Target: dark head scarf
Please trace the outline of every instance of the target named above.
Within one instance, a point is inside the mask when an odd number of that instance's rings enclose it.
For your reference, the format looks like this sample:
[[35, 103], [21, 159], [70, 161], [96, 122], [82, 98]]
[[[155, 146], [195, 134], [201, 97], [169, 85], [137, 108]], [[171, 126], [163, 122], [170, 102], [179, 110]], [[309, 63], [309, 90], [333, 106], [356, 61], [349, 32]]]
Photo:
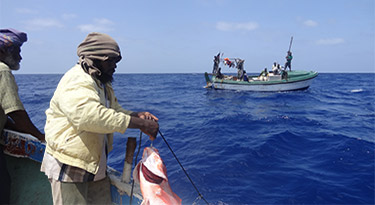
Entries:
[[10, 28], [8, 29], [0, 29], [0, 48], [10, 48], [14, 46], [18, 46], [18, 47], [22, 46], [23, 43], [27, 41], [27, 34], [23, 32], [21, 32], [15, 29]]
[[116, 58], [118, 63], [121, 59], [121, 54], [119, 46], [113, 38], [106, 34], [93, 32], [94, 33], [90, 33], [78, 47], [77, 52], [78, 57], [79, 55], [79, 63], [81, 66], [87, 73], [96, 78], [102, 75], [102, 73], [99, 68], [96, 67], [94, 61], [98, 60], [100, 61], [104, 61], [110, 58]]

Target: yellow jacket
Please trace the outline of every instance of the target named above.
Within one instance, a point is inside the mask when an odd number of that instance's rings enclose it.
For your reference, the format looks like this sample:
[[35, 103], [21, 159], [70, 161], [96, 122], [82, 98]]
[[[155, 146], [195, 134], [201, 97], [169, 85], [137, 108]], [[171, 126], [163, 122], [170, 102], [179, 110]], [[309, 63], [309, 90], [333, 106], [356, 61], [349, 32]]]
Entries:
[[81, 168], [91, 173], [96, 174], [98, 169], [104, 141], [104, 137], [108, 137], [108, 151], [112, 151], [113, 137], [113, 133], [116, 132], [124, 133], [129, 125], [131, 111], [123, 109], [116, 99], [112, 86], [108, 82], [105, 87], [109, 102], [109, 108], [106, 107], [105, 92], [99, 81], [93, 79], [89, 74], [85, 73], [78, 63], [64, 75], [60, 81], [50, 103], [50, 107], [46, 111], [47, 118], [45, 127], [46, 151], [62, 163]]

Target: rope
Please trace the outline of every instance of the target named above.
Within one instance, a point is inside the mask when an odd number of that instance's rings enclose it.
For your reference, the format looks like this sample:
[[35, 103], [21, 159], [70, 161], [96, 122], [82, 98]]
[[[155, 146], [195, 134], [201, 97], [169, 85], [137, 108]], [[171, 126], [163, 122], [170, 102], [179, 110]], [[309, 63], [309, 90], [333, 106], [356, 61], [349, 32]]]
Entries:
[[[137, 159], [140, 151], [141, 145], [142, 136], [142, 132], [140, 132], [140, 137], [138, 149], [136, 156], [135, 163], [137, 163]], [[134, 180], [133, 178], [131, 192], [130, 196], [130, 200], [129, 204], [131, 205], [132, 204], [133, 194], [134, 184]]]
[[164, 137], [160, 130], [158, 131], [160, 135], [163, 139], [173, 155], [186, 175], [197, 192], [199, 196], [199, 198], [203, 199], [206, 203], [207, 204], [209, 204], [203, 196], [199, 191], [197, 187], [195, 185], [190, 177], [183, 166], [182, 165], [172, 149]]

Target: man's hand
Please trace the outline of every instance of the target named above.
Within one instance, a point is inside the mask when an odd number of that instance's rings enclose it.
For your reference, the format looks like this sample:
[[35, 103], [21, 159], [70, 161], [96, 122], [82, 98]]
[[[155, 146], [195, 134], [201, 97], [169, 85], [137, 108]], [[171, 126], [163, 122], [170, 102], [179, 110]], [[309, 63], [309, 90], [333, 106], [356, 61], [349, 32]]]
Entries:
[[144, 128], [140, 128], [140, 130], [149, 136], [151, 141], [155, 140], [159, 129], [159, 125], [156, 121], [150, 120], [143, 120], [146, 122]]
[[155, 140], [159, 129], [159, 124], [157, 123], [158, 119], [157, 117], [152, 114], [148, 112], [135, 112], [131, 114], [132, 117], [129, 126], [129, 128], [137, 128], [141, 130], [141, 131], [149, 136], [150, 136], [150, 140]]
[[137, 112], [136, 115], [137, 116], [142, 119], [148, 120], [152, 120], [157, 122], [158, 120], [158, 118], [152, 114], [148, 112]]

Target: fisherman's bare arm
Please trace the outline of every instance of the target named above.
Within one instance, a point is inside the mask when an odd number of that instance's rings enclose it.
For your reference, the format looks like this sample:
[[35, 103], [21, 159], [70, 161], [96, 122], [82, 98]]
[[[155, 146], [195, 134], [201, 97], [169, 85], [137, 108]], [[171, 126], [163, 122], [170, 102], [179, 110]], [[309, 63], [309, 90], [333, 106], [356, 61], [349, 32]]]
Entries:
[[11, 112], [7, 114], [12, 120], [14, 122], [12, 122], [8, 120], [5, 126], [5, 128], [6, 128], [17, 131], [30, 134], [36, 137], [43, 142], [45, 141], [45, 135], [40, 132], [31, 121], [26, 111], [22, 110], [18, 110], [18, 111]]

